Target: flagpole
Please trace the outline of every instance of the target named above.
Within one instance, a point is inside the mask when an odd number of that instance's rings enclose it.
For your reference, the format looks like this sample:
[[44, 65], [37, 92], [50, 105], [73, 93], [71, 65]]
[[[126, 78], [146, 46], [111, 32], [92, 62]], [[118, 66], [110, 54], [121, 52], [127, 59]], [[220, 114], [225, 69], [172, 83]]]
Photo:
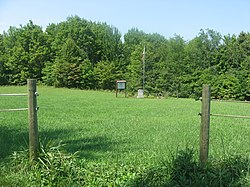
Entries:
[[144, 45], [143, 56], [143, 60], [142, 58], [143, 62], [143, 84], [142, 85], [143, 91], [144, 93], [145, 81], [145, 47]]

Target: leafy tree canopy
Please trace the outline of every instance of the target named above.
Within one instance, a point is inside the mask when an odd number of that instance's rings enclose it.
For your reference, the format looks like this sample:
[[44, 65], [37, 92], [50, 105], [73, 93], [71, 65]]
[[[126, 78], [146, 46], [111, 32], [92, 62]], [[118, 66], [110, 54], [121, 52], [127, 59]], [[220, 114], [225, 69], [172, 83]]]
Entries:
[[165, 95], [181, 97], [199, 97], [201, 93], [201, 87], [204, 83], [209, 84], [213, 87], [212, 92], [212, 96], [216, 98], [229, 99], [249, 99], [250, 95], [250, 32], [241, 32], [238, 36], [234, 35], [229, 35], [223, 36], [219, 33], [211, 29], [201, 30], [196, 37], [189, 41], [185, 41], [181, 36], [176, 35], [168, 39], [156, 33], [146, 33], [136, 28], [130, 29], [124, 36], [124, 40], [122, 40], [122, 36], [118, 29], [105, 23], [95, 22], [88, 21], [77, 16], [71, 16], [65, 21], [56, 24], [52, 23], [43, 31], [41, 27], [30, 21], [25, 26], [15, 27], [10, 27], [8, 31], [0, 35], [0, 85], [12, 85], [25, 84], [27, 78], [35, 78], [45, 85], [52, 85], [60, 87], [64, 87], [86, 89], [115, 89], [114, 81], [118, 79], [126, 79], [130, 93], [135, 93], [138, 89], [142, 87], [142, 72], [143, 68], [142, 55], [144, 48], [146, 49], [143, 57], [145, 62], [145, 93], [153, 95]]

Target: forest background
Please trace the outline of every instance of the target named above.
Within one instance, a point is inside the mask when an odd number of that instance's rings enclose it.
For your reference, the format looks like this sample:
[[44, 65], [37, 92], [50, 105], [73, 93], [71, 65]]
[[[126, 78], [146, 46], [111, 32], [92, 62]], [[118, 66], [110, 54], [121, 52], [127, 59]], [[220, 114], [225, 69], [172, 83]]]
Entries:
[[128, 91], [133, 96], [142, 86], [142, 61], [144, 46], [146, 50], [145, 57], [145, 94], [150, 95], [157, 95], [189, 98], [200, 97], [202, 84], [210, 84], [212, 88], [212, 97], [220, 99], [250, 100], [250, 33], [243, 31], [238, 35], [222, 35], [218, 32], [211, 29], [201, 29], [197, 36], [186, 42], [181, 36], [175, 35], [168, 39], [157, 33], [146, 33], [136, 28], [131, 28], [123, 37], [116, 27], [100, 22], [92, 22], [76, 16], [71, 16], [65, 21], [56, 24], [52, 23], [43, 30], [41, 26], [37, 25], [30, 21], [25, 25], [18, 27], [10, 27], [7, 31], [0, 35], [0, 85], [24, 85], [28, 78], [36, 78], [40, 84], [51, 86], [73, 88], [115, 90], [115, 80], [124, 79], [128, 82]]

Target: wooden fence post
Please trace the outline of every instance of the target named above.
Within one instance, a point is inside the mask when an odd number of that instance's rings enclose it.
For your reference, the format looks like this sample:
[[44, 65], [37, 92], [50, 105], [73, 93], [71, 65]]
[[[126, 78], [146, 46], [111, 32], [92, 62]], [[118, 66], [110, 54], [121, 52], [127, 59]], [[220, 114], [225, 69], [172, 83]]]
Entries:
[[36, 80], [34, 79], [29, 79], [27, 80], [28, 94], [28, 112], [29, 130], [29, 147], [30, 161], [33, 161], [37, 159], [39, 147], [38, 131], [37, 114], [37, 99], [36, 84]]
[[209, 137], [210, 119], [210, 86], [208, 85], [203, 85], [202, 96], [202, 108], [201, 117], [200, 136], [200, 154], [199, 156], [200, 162], [203, 166], [204, 165], [207, 163], [209, 150]]

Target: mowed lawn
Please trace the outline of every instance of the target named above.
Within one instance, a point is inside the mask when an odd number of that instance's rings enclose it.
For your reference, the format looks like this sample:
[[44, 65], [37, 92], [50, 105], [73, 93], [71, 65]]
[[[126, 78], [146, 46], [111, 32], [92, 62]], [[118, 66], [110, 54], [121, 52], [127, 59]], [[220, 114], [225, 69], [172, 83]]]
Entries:
[[[71, 153], [79, 152], [79, 156], [89, 162], [119, 162], [145, 165], [167, 159], [171, 154], [175, 154], [177, 150], [184, 149], [187, 147], [195, 148], [198, 156], [199, 144], [200, 116], [197, 116], [201, 109], [201, 102], [190, 99], [177, 99], [173, 98], [159, 99], [147, 99], [125, 98], [122, 94], [116, 99], [115, 94], [111, 92], [91, 91], [46, 87], [39, 86], [38, 89], [39, 94], [38, 101], [39, 110], [38, 114], [39, 130], [39, 136], [42, 144], [53, 143], [57, 144], [60, 143], [65, 144], [65, 150]], [[211, 157], [222, 157], [228, 154], [250, 155], [250, 119], [240, 119], [217, 117], [211, 117], [210, 138], [210, 151], [209, 153]], [[27, 111], [22, 111], [18, 112], [0, 112], [0, 159], [10, 156], [12, 152], [28, 148], [28, 134]], [[250, 116], [250, 103], [212, 102], [211, 113], [243, 115]], [[0, 109], [9, 108], [20, 108], [27, 107], [27, 97], [0, 97]], [[0, 93], [25, 93], [27, 88], [25, 87], [0, 87]]]

